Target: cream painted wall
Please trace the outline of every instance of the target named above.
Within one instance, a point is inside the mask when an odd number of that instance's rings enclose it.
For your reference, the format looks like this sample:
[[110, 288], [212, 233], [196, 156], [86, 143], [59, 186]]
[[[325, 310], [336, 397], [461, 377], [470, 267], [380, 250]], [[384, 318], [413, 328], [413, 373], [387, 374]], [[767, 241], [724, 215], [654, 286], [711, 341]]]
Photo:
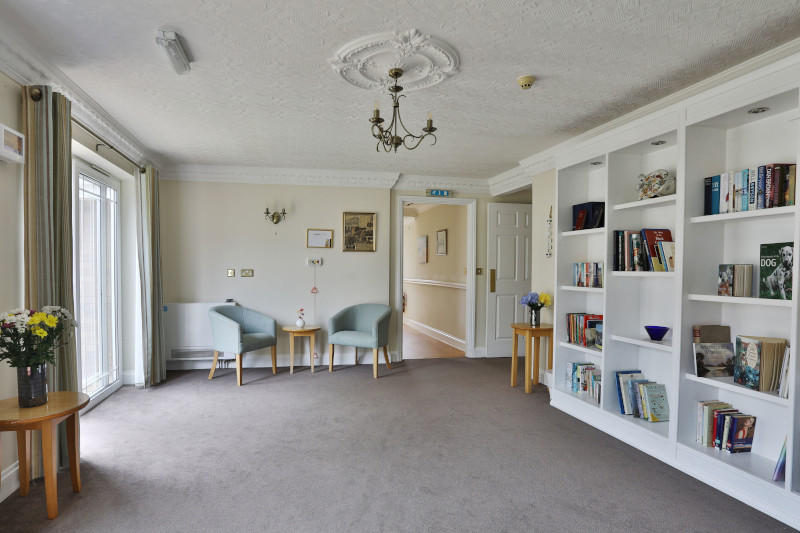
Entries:
[[[546, 220], [550, 211], [550, 206], [555, 205], [556, 172], [554, 169], [532, 176], [532, 237], [531, 241], [532, 257], [531, 290], [547, 292], [554, 296], [555, 286], [555, 256], [545, 257], [546, 243]], [[542, 308], [542, 322], [553, 323], [553, 317], [552, 308]], [[543, 356], [540, 360], [540, 368], [543, 373], [546, 369], [547, 358]], [[553, 233], [553, 243], [556, 237]]]
[[[403, 264], [404, 278], [450, 282], [464, 284], [466, 280], [465, 269], [466, 264], [467, 206], [418, 204], [409, 208], [416, 211], [417, 215], [413, 222], [405, 225], [403, 248]], [[404, 290], [407, 295], [407, 301], [405, 317], [443, 332], [463, 341], [465, 337], [465, 312], [466, 290], [456, 288], [404, 283]], [[428, 243], [428, 263], [420, 264], [417, 258], [417, 238], [427, 235]], [[447, 229], [447, 255], [437, 255], [437, 230]]]
[[[0, 251], [0, 280], [0, 312], [22, 307], [24, 302], [23, 247], [23, 164], [0, 163], [0, 182], [3, 192], [0, 196]], [[22, 104], [20, 86], [0, 72], [0, 123], [18, 131], [22, 131]], [[3, 460], [0, 466], [8, 472], [17, 460], [16, 440], [13, 432], [2, 432], [0, 436], [0, 450]], [[17, 394], [16, 371], [4, 362], [0, 364], [0, 398], [13, 397]], [[17, 489], [18, 483], [13, 486], [11, 482], [5, 484], [13, 490]]]
[[[327, 362], [327, 321], [335, 312], [349, 305], [366, 302], [389, 304], [390, 212], [390, 191], [370, 188], [288, 186], [167, 181], [161, 180], [161, 236], [164, 302], [219, 302], [231, 297], [243, 305], [263, 312], [275, 318], [280, 326], [295, 324], [297, 308], [306, 308], [306, 323], [318, 323], [324, 328], [317, 336], [318, 363]], [[375, 212], [377, 228], [376, 252], [342, 252], [342, 211]], [[310, 229], [333, 229], [334, 240], [332, 249], [306, 248], [306, 230]], [[311, 289], [314, 285], [314, 268], [305, 264], [308, 257], [321, 257], [324, 264], [316, 269], [317, 303], [316, 321]], [[268, 205], [271, 210], [286, 208], [287, 218], [277, 225], [265, 220], [263, 212]], [[279, 332], [278, 351], [283, 362], [289, 359], [288, 333]], [[245, 366], [269, 364], [267, 350], [260, 357], [245, 356]], [[337, 352], [337, 361], [346, 363], [354, 357], [350, 348]], [[244, 268], [254, 269], [254, 278], [243, 278], [239, 275]], [[298, 353], [307, 357], [308, 347], [298, 342]], [[225, 277], [228, 268], [236, 269], [236, 277]], [[390, 339], [390, 350], [395, 340]]]

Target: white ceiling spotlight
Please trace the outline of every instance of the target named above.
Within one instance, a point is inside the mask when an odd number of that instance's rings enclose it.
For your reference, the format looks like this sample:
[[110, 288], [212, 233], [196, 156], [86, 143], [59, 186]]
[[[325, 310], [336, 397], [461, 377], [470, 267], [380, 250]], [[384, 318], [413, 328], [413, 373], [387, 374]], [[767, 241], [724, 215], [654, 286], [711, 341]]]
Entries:
[[524, 90], [530, 89], [533, 85], [535, 81], [535, 77], [531, 75], [527, 75], [523, 76], [520, 76], [517, 81], [520, 87]]
[[186, 73], [191, 69], [189, 60], [186, 53], [181, 44], [180, 39], [177, 33], [169, 31], [158, 30], [156, 40], [157, 44], [161, 47], [169, 59], [177, 74], [182, 75]]

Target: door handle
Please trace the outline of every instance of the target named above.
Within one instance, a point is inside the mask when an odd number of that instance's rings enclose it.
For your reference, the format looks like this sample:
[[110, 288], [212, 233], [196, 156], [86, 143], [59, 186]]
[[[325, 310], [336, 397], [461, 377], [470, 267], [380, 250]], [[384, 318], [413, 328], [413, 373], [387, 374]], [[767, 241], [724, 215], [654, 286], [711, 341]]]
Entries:
[[494, 293], [496, 290], [496, 271], [493, 267], [491, 270], [490, 268], [490, 283], [489, 292]]

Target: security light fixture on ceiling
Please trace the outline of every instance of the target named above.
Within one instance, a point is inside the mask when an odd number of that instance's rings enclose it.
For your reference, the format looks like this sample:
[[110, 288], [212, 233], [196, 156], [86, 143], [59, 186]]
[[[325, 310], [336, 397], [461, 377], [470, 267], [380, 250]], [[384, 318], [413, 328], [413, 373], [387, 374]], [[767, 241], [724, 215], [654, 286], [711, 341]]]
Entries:
[[181, 44], [178, 34], [174, 32], [159, 30], [157, 33], [156, 41], [168, 57], [177, 74], [182, 75], [186, 73], [191, 69], [189, 60], [186, 53]]

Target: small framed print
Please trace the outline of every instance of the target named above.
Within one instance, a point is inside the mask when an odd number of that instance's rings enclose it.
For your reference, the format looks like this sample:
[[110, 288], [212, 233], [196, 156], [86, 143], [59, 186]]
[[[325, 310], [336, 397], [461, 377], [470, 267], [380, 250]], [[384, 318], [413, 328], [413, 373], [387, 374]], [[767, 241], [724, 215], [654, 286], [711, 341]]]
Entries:
[[307, 229], [307, 248], [332, 248], [333, 242], [333, 230], [317, 229]]
[[437, 251], [437, 255], [447, 255], [447, 229], [443, 229], [436, 232]]
[[417, 237], [417, 255], [418, 263], [423, 264], [428, 262], [428, 239], [427, 235]]
[[376, 213], [343, 212], [343, 234], [342, 238], [343, 246], [343, 251], [357, 251], [372, 252], [376, 251]]

